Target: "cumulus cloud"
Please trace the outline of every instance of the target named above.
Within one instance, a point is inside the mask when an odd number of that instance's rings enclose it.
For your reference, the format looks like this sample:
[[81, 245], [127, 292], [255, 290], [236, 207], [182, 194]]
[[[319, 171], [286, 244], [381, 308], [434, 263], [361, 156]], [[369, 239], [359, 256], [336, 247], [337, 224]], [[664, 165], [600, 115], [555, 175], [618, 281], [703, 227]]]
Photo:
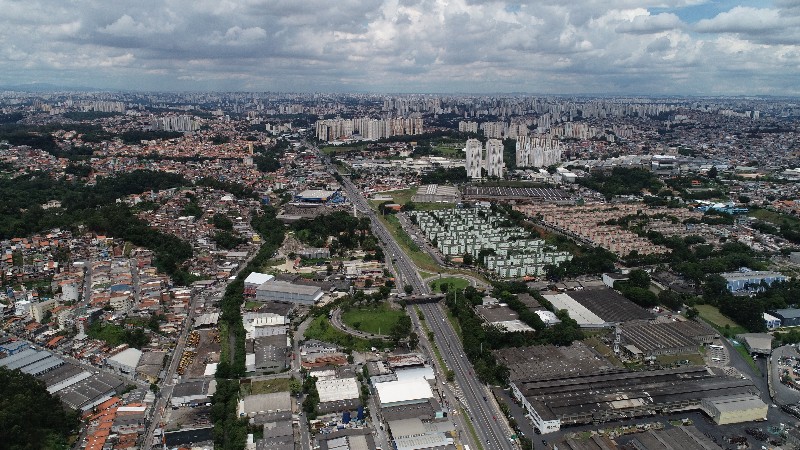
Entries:
[[683, 24], [676, 14], [668, 13], [660, 13], [662, 14], [650, 15], [648, 14], [635, 16], [631, 21], [622, 23], [615, 29], [619, 33], [648, 34], [683, 28]]
[[[109, 88], [170, 89], [212, 89], [417, 91], [581, 93], [717, 93], [717, 87], [750, 89], [746, 74], [757, 75], [763, 89], [784, 89], [800, 63], [796, 0], [776, 0], [771, 8], [736, 7], [694, 24], [682, 22], [678, 13], [681, 7], [695, 5], [705, 0], [542, 0], [538, 2], [481, 0], [231, 0], [149, 0], [108, 2], [87, 0], [78, 9], [58, 0], [0, 1], [0, 42], [4, 42], [0, 65], [15, 68], [0, 72], [0, 83], [17, 84], [24, 77]], [[737, 81], [719, 84], [717, 77], [730, 75], [735, 68]]]

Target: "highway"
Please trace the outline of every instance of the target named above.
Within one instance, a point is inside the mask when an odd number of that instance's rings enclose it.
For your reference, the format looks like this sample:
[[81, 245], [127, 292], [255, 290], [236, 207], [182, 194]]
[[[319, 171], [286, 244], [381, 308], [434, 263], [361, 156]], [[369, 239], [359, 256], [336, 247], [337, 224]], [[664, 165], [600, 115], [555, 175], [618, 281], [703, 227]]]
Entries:
[[[480, 441], [481, 446], [487, 450], [506, 449], [516, 449], [515, 445], [510, 440], [509, 429], [501, 412], [492, 399], [488, 388], [475, 377], [470, 363], [465, 357], [461, 341], [447, 320], [439, 304], [420, 304], [420, 309], [424, 314], [447, 366], [455, 372], [455, 381], [462, 392], [458, 397], [464, 410], [469, 415]], [[387, 252], [392, 254], [394, 264], [398, 277], [403, 283], [412, 287], [415, 294], [430, 294], [430, 289], [420, 276], [415, 265], [400, 247], [353, 183], [346, 177], [342, 177], [343, 187], [347, 196], [357, 209], [368, 216], [371, 220], [373, 232], [384, 245]], [[321, 155], [331, 171], [336, 170], [325, 155]], [[463, 433], [462, 438], [472, 441], [468, 433]]]
[[465, 411], [471, 419], [477, 434], [486, 449], [515, 449], [515, 445], [510, 442], [510, 434], [503, 415], [496, 407], [488, 388], [484, 385], [474, 376], [472, 367], [464, 354], [461, 342], [438, 303], [426, 303], [418, 305], [425, 316], [427, 323], [434, 335], [435, 341], [448, 368], [454, 372], [456, 381], [462, 393], [457, 396]]

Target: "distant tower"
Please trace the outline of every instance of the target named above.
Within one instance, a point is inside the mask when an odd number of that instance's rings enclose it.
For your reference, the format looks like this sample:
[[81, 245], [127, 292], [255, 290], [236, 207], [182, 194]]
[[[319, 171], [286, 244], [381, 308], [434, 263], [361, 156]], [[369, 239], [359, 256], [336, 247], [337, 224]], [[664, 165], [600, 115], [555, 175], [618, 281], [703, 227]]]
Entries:
[[250, 155], [253, 155], [254, 151], [253, 143], [251, 142], [249, 142], [248, 145], [248, 150]]

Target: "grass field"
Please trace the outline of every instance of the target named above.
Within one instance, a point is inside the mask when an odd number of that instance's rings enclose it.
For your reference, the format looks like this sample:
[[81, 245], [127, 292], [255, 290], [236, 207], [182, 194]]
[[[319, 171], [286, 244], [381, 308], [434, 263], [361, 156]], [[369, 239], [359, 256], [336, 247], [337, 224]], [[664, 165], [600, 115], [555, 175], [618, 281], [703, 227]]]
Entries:
[[446, 157], [463, 158], [464, 154], [463, 148], [465, 147], [465, 142], [459, 143], [444, 143], [434, 146], [433, 150], [442, 156]]
[[720, 332], [729, 336], [741, 333], [746, 333], [747, 330], [726, 316], [719, 312], [718, 308], [710, 305], [697, 305], [694, 307], [698, 310], [700, 317], [716, 328]]
[[316, 339], [324, 342], [328, 342], [343, 346], [352, 348], [359, 351], [367, 351], [373, 346], [371, 340], [362, 339], [343, 332], [332, 326], [326, 316], [318, 316], [310, 324], [304, 335], [305, 339]]
[[[391, 196], [393, 202], [398, 204], [403, 205], [411, 201], [412, 197], [416, 194], [418, 188], [416, 187], [407, 189], [394, 191], [380, 192], [381, 195]], [[375, 208], [382, 202], [375, 201], [371, 201], [372, 206]]]
[[368, 333], [388, 335], [393, 325], [402, 317], [406, 315], [403, 310], [391, 309], [388, 304], [385, 302], [375, 307], [365, 307], [355, 308], [342, 313], [342, 320], [347, 326], [360, 331]]
[[449, 289], [461, 290], [465, 288], [470, 285], [469, 281], [462, 278], [452, 277], [443, 277], [441, 278], [437, 278], [429, 283], [432, 290], [438, 292], [439, 290], [439, 286], [443, 284], [448, 284], [450, 285]]
[[241, 383], [241, 392], [243, 396], [261, 394], [267, 394], [290, 391], [290, 378], [277, 378], [275, 379], [254, 381], [250, 383]]
[[800, 220], [792, 216], [765, 209], [753, 209], [748, 214], [748, 216], [757, 218], [774, 224], [780, 226], [785, 220], [791, 227], [800, 227]]

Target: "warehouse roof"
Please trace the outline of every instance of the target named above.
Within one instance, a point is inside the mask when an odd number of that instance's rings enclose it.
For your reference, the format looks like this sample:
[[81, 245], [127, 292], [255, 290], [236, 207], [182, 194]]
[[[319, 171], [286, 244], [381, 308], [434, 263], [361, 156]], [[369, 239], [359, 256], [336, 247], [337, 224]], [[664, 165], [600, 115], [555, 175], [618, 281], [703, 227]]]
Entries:
[[260, 285], [257, 289], [258, 291], [267, 292], [277, 292], [304, 295], [314, 295], [318, 293], [321, 294], [321, 289], [316, 286], [311, 286], [295, 284], [283, 281], [271, 280]]
[[251, 272], [245, 279], [244, 284], [250, 284], [259, 285], [265, 282], [270, 281], [275, 278], [273, 275], [256, 272]]
[[106, 361], [110, 362], [114, 362], [121, 365], [134, 368], [137, 366], [142, 354], [140, 350], [133, 348], [129, 348], [111, 357]]
[[772, 311], [772, 313], [777, 315], [783, 319], [795, 319], [800, 318], [800, 309], [790, 308], [788, 309], [780, 309]]
[[408, 379], [408, 380], [379, 383], [374, 386], [379, 396], [381, 405], [391, 405], [401, 403], [407, 403], [420, 402], [432, 397], [433, 393], [430, 385], [428, 381], [422, 378]]
[[726, 412], [737, 411], [766, 408], [767, 406], [761, 399], [759, 396], [751, 394], [744, 394], [740, 395], [736, 395], [707, 398], [706, 400], [721, 412]]

